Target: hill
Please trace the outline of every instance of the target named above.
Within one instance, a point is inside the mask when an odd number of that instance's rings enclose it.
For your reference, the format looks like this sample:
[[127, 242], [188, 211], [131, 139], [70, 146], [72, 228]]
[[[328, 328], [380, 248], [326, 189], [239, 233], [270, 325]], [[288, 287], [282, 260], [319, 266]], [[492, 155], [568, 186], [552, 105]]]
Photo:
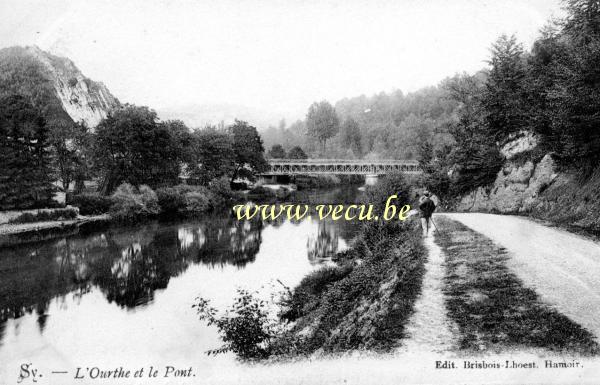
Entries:
[[42, 50], [35, 46], [21, 47], [16, 46], [0, 49], [0, 97], [15, 94], [22, 95], [29, 99], [44, 115], [48, 121], [58, 120], [62, 121], [83, 122], [89, 127], [94, 128], [108, 113], [112, 109], [118, 106], [119, 102], [102, 83], [96, 82], [84, 76], [71, 60], [53, 55]]

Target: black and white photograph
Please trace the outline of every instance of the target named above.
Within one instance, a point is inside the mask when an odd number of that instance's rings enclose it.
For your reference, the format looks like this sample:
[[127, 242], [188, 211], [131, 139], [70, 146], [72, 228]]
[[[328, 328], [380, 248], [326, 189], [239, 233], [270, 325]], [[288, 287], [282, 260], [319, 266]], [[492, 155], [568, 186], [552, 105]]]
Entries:
[[0, 385], [196, 385], [600, 384], [600, 0], [0, 0]]

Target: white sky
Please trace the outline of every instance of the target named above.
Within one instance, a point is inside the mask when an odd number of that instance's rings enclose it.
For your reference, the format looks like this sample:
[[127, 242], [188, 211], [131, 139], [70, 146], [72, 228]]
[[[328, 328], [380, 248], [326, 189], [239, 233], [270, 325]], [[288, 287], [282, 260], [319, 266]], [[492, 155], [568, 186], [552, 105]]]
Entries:
[[434, 84], [445, 77], [461, 71], [473, 72], [484, 66], [490, 44], [502, 33], [514, 33], [528, 47], [548, 18], [561, 12], [558, 0], [447, 1], [383, 0], [299, 1], [295, 0], [229, 1], [108, 0], [104, 1], [33, 0], [0, 0], [0, 47], [35, 44], [56, 54], [70, 57], [87, 77], [104, 82], [121, 101], [161, 108], [197, 104], [229, 103], [284, 114], [290, 119], [300, 117], [311, 102], [324, 99], [334, 102], [338, 99], [396, 89], [407, 91]]

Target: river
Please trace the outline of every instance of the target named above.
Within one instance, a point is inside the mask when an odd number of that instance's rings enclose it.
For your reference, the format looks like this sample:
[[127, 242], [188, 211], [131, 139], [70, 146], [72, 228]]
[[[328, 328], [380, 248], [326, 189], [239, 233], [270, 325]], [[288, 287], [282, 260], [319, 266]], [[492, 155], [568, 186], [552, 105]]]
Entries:
[[[192, 306], [198, 296], [209, 299], [216, 308], [224, 310], [230, 306], [238, 288], [258, 290], [261, 296], [270, 297], [284, 289], [278, 281], [293, 288], [310, 271], [328, 263], [334, 253], [345, 248], [358, 230], [358, 224], [344, 221], [320, 221], [307, 219], [300, 222], [279, 221], [274, 223], [236, 221], [228, 213], [199, 219], [173, 222], [151, 222], [136, 226], [114, 226], [44, 242], [0, 250], [0, 379], [16, 379], [22, 363], [31, 363], [55, 383], [70, 383], [77, 367], [97, 367], [109, 369], [119, 366], [130, 368], [171, 365], [183, 368], [193, 366], [198, 376], [209, 377], [232, 366], [234, 359], [231, 354], [215, 357], [206, 355], [206, 351], [221, 346], [216, 329], [201, 322]], [[303, 194], [303, 201], [335, 203], [352, 200], [358, 189], [345, 187], [324, 192]]]

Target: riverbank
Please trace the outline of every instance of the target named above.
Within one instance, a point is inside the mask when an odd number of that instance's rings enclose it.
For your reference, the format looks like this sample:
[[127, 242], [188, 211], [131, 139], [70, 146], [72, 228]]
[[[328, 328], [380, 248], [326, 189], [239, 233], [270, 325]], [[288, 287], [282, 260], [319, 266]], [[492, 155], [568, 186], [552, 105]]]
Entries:
[[114, 220], [107, 214], [101, 215], [87, 216], [80, 216], [71, 220], [47, 221], [24, 223], [4, 223], [0, 224], [0, 247], [5, 247], [34, 242], [50, 240], [59, 237], [69, 235], [76, 234], [81, 226], [110, 224]]

